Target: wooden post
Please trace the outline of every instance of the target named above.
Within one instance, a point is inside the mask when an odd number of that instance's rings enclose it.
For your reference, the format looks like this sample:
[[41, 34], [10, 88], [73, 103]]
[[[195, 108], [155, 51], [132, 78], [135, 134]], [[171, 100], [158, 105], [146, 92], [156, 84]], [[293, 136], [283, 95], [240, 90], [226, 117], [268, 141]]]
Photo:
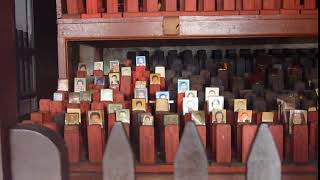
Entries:
[[81, 150], [80, 143], [80, 133], [79, 126], [75, 125], [72, 126], [66, 125], [64, 129], [64, 138], [68, 151], [69, 162], [74, 163], [76, 163], [80, 161]]
[[102, 160], [105, 140], [104, 142], [104, 132], [103, 128], [99, 125], [89, 125], [87, 129], [88, 133], [88, 145], [89, 161], [93, 163], [101, 162]]
[[154, 131], [154, 127], [150, 126], [146, 126], [142, 125], [144, 126], [140, 126], [139, 133], [139, 145], [140, 143], [139, 150], [140, 154], [139, 155], [140, 159], [140, 163], [145, 164], [155, 164], [156, 160], [155, 155], [155, 146]]
[[293, 127], [292, 138], [292, 142], [293, 148], [292, 146], [293, 152], [293, 162], [298, 163], [304, 163], [308, 162], [309, 158], [308, 160], [308, 126], [306, 125], [294, 125]]
[[231, 163], [231, 155], [232, 151], [231, 146], [231, 126], [228, 124], [217, 124], [215, 128], [215, 137], [212, 136], [212, 138], [215, 138], [215, 143], [216, 141], [215, 148], [215, 156], [217, 163]]
[[177, 124], [169, 124], [164, 126], [164, 141], [165, 153], [165, 157], [166, 163], [172, 164], [174, 162], [174, 158], [176, 153], [178, 149], [179, 141], [179, 125]]

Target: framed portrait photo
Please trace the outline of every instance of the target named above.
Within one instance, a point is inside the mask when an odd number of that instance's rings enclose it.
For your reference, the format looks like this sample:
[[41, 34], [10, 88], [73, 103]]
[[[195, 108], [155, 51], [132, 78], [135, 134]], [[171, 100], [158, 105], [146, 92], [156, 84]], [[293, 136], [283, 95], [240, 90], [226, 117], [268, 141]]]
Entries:
[[252, 122], [252, 110], [240, 110], [242, 111], [238, 111], [238, 121], [236, 122], [241, 123], [248, 123], [248, 124]]
[[148, 101], [148, 92], [147, 88], [135, 88], [134, 91], [134, 98], [139, 99], [146, 99], [144, 100]]
[[100, 96], [101, 99], [99, 100], [104, 101], [111, 101], [112, 103], [113, 99], [113, 90], [111, 89], [101, 89], [101, 98]]
[[142, 125], [142, 121], [144, 116], [149, 115], [147, 116], [152, 116], [152, 114], [148, 112], [144, 112], [142, 113], [138, 113], [138, 116], [137, 116], [139, 124]]
[[155, 73], [160, 74], [160, 78], [161, 77], [165, 78], [165, 67], [163, 66], [156, 66], [155, 69]]
[[79, 114], [77, 113], [65, 113], [65, 125], [78, 125], [80, 124], [79, 119]]
[[72, 114], [78, 114], [78, 117], [77, 115], [78, 118], [77, 120], [80, 124], [81, 122], [81, 110], [78, 108], [67, 108], [67, 113]]
[[53, 100], [56, 101], [63, 101], [64, 100], [64, 96], [63, 93], [59, 92], [54, 92], [53, 96]]
[[155, 74], [150, 74], [150, 84], [160, 84], [160, 74], [154, 73]]
[[91, 125], [100, 125], [102, 128], [104, 124], [104, 115], [102, 110], [96, 110], [94, 111], [88, 111], [88, 124]]
[[191, 90], [189, 89], [190, 87], [190, 81], [187, 79], [178, 79], [178, 93], [186, 93], [184, 92]]
[[154, 117], [151, 115], [144, 115], [142, 121], [142, 125], [145, 126], [153, 126], [154, 122]]
[[115, 103], [112, 103], [108, 104], [108, 114], [116, 113], [117, 110], [121, 110], [123, 107], [123, 105], [121, 104]]
[[234, 112], [244, 111], [247, 110], [247, 100], [245, 99], [234, 99]]
[[86, 71], [88, 77], [89, 76], [93, 74], [93, 63], [89, 63], [81, 62], [78, 64], [78, 71]]
[[190, 113], [194, 111], [198, 111], [198, 98], [190, 98], [184, 97], [183, 100], [183, 114]]
[[78, 66], [78, 71], [82, 71], [87, 72], [87, 63], [79, 63]]
[[109, 80], [110, 86], [115, 85], [119, 85], [120, 83], [120, 77], [119, 73], [109, 73]]
[[156, 99], [156, 111], [159, 112], [168, 112], [169, 110], [169, 103], [167, 99]]
[[262, 112], [262, 120], [260, 120], [264, 123], [272, 123], [274, 119], [274, 112]]
[[105, 84], [105, 77], [104, 76], [102, 77], [94, 77], [94, 84], [100, 86], [104, 86]]
[[289, 125], [289, 134], [293, 133], [292, 132], [292, 128], [294, 124], [295, 125], [307, 124], [307, 111], [305, 110], [290, 110]]
[[74, 92], [79, 92], [86, 91], [86, 78], [74, 78]]
[[179, 125], [179, 118], [178, 114], [168, 114], [164, 115], [163, 119], [164, 121], [164, 125]]
[[91, 102], [92, 96], [90, 91], [83, 91], [81, 92], [80, 93], [80, 101], [83, 102]]
[[103, 72], [103, 66], [104, 68], [103, 63], [103, 61], [98, 61], [100, 62], [94, 62], [94, 70], [97, 71], [98, 71], [98, 70]]
[[132, 99], [132, 110], [135, 111], [146, 111], [146, 100], [144, 99]]
[[204, 111], [194, 111], [191, 113], [191, 117], [192, 121], [196, 124], [194, 125], [205, 125], [205, 115]]
[[170, 94], [169, 91], [160, 91], [156, 92], [156, 99], [167, 99], [169, 102], [170, 98]]
[[74, 93], [69, 93], [69, 101], [67, 101], [71, 104], [79, 104], [80, 102], [80, 93], [76, 92], [72, 92]]
[[126, 123], [130, 124], [130, 113], [129, 109], [120, 109], [122, 110], [117, 110], [116, 113], [116, 121], [124, 123]]
[[185, 97], [192, 97], [190, 98], [194, 97], [197, 97], [197, 91], [195, 90], [190, 90], [185, 92]]
[[212, 112], [212, 123], [215, 124], [226, 124], [226, 110], [224, 109], [220, 110], [218, 109], [214, 109]]
[[145, 56], [136, 56], [136, 66], [146, 66], [146, 60]]
[[220, 110], [224, 109], [224, 97], [222, 96], [216, 96], [214, 97], [210, 97], [207, 102], [208, 106], [208, 111], [211, 112], [212, 112], [212, 110], [216, 109]]
[[120, 68], [119, 61], [117, 60], [112, 61], [108, 62], [110, 63], [110, 72], [119, 73], [120, 72]]
[[59, 79], [58, 82], [58, 91], [69, 91], [69, 83], [68, 79]]
[[121, 67], [121, 76], [131, 76], [132, 72], [131, 71], [131, 67]]
[[217, 96], [219, 96], [219, 88], [217, 87], [206, 87], [205, 90], [205, 98], [206, 96], [205, 100], [208, 101], [209, 99], [209, 98]]
[[135, 88], [146, 88], [146, 81], [136, 81], [135, 84]]

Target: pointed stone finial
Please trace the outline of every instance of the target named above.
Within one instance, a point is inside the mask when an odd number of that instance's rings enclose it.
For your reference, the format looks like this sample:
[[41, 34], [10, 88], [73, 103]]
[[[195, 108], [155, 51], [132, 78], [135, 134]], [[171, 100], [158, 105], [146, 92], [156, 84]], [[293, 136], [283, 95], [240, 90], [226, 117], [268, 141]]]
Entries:
[[261, 124], [261, 125], [257, 134], [250, 153], [247, 164], [247, 180], [281, 180], [281, 162], [272, 136], [267, 124]]
[[135, 180], [134, 163], [134, 157], [132, 152], [131, 147], [124, 130], [121, 122], [116, 122], [113, 127], [109, 137], [108, 142], [105, 149], [103, 160], [103, 180]]
[[174, 179], [177, 180], [208, 180], [208, 163], [204, 147], [200, 140], [196, 127], [193, 122], [190, 121], [186, 123], [179, 147], [175, 159], [174, 168], [175, 166]]

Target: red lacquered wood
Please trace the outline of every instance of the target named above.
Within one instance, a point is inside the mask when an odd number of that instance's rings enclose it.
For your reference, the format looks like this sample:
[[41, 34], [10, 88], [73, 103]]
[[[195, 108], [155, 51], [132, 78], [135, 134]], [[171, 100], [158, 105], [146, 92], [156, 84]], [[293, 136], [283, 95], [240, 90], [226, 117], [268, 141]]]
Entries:
[[67, 14], [72, 15], [78, 14], [83, 12], [84, 11], [84, 7], [83, 2], [82, 0], [68, 0], [66, 1], [67, 5]]
[[139, 12], [138, 5], [138, 0], [127, 0], [123, 1], [125, 2], [124, 10], [126, 10], [123, 12], [128, 13], [134, 13]]
[[40, 99], [39, 102], [39, 111], [45, 112], [49, 112], [50, 110], [50, 104], [51, 100], [49, 99]]
[[131, 89], [132, 85], [131, 84], [132, 80], [131, 82], [131, 77], [129, 76], [121, 76], [120, 92], [124, 94], [123, 95], [127, 98], [131, 98], [132, 96], [131, 91], [132, 93]]
[[308, 112], [308, 121], [309, 123], [318, 124], [318, 112], [316, 111], [312, 112]]
[[254, 0], [242, 0], [242, 9], [245, 11], [252, 11], [257, 9], [256, 6], [256, 1]]
[[293, 152], [293, 162], [298, 163], [304, 163], [308, 162], [308, 139], [308, 126], [306, 125], [294, 125], [293, 127], [292, 138], [292, 142], [293, 148], [292, 146]]
[[42, 113], [43, 123], [50, 122], [52, 122], [53, 118], [53, 114], [52, 114], [49, 112], [40, 112]]
[[283, 140], [284, 136], [283, 125], [270, 124], [269, 127], [269, 129], [273, 137], [273, 139], [277, 148], [279, 155], [280, 160], [283, 161]]
[[59, 129], [56, 123], [54, 122], [45, 122], [44, 121], [43, 126], [48, 128], [56, 132], [57, 134], [59, 131]]
[[160, 79], [160, 89], [161, 91], [165, 91], [166, 90], [166, 86], [165, 79], [166, 78], [162, 77]]
[[149, 91], [150, 99], [154, 100], [157, 98], [155, 96], [157, 91], [160, 91], [161, 89], [159, 84], [150, 84]]
[[175, 155], [178, 149], [179, 143], [179, 126], [177, 125], [166, 125], [164, 128], [164, 139], [165, 155], [165, 159], [166, 163], [172, 164], [174, 161]]
[[185, 0], [179, 0], [179, 9], [180, 11], [184, 11], [185, 9]]
[[124, 96], [120, 91], [114, 90], [113, 93], [113, 102], [116, 103], [121, 103], [125, 100]]
[[210, 138], [211, 142], [210, 146], [211, 144], [211, 156], [212, 160], [216, 161], [216, 151], [217, 147], [216, 149], [217, 145], [216, 147], [217, 137], [217, 125], [215, 124], [209, 123], [211, 124], [210, 129], [210, 133], [211, 137]]
[[92, 102], [91, 105], [91, 110], [104, 110], [104, 103], [100, 102]]
[[243, 125], [242, 130], [242, 142], [241, 155], [242, 153], [241, 161], [242, 163], [246, 163], [250, 152], [251, 146], [255, 137], [257, 130], [257, 125]]
[[301, 8], [300, 4], [300, 0], [283, 0], [283, 9], [292, 10], [300, 9]]
[[81, 102], [80, 104], [80, 108], [81, 114], [86, 114], [88, 110], [89, 112], [90, 109], [90, 103], [88, 102]]
[[64, 138], [67, 148], [68, 152], [69, 162], [74, 163], [76, 163], [80, 161], [80, 134], [79, 127], [75, 125], [76, 126], [65, 126], [64, 129]]
[[309, 159], [310, 161], [314, 161], [318, 159], [318, 134], [319, 136], [318, 131], [318, 124], [313, 123], [309, 125]]
[[144, 0], [143, 2], [143, 6], [144, 12], [158, 12], [158, 0]]
[[101, 95], [100, 91], [96, 91], [92, 94], [92, 98], [93, 102], [100, 102], [101, 96]]
[[154, 130], [153, 126], [141, 126], [139, 130], [139, 143], [140, 163], [145, 164], [155, 164], [156, 161], [155, 156], [155, 145]]
[[93, 73], [94, 76], [97, 77], [103, 77], [104, 75], [103, 71], [101, 70], [94, 70]]
[[235, 11], [236, 9], [236, 4], [235, 0], [223, 0], [223, 11]]
[[215, 155], [217, 163], [231, 163], [231, 155], [232, 151], [231, 146], [231, 126], [228, 124], [219, 124], [217, 125], [216, 126], [216, 132], [215, 137], [211, 137], [214, 138], [215, 138], [216, 144], [216, 155]]
[[71, 108], [72, 109], [80, 109], [80, 104], [72, 103], [68, 103], [67, 105], [67, 109]]
[[87, 76], [87, 72], [86, 71], [82, 71], [78, 70], [77, 73], [76, 77], [77, 76], [79, 78], [86, 78]]
[[215, 11], [216, 9], [215, 4], [215, 0], [203, 0], [203, 11]]
[[113, 14], [114, 13], [118, 13], [118, 5], [119, 1], [118, 3], [119, 0], [106, 0], [107, 8], [107, 13]]
[[184, 11], [188, 11], [187, 12], [189, 11], [194, 12], [192, 11], [197, 11], [197, 1], [195, 0], [185, 0], [185, 4]]
[[201, 141], [204, 147], [205, 149], [206, 147], [206, 126], [201, 125], [197, 125], [196, 127]]
[[192, 120], [192, 117], [191, 113], [186, 113], [183, 117], [184, 124], [188, 123], [187, 122]]
[[30, 118], [32, 122], [33, 121], [35, 124], [40, 124], [40, 126], [43, 122], [43, 114], [40, 112], [33, 112], [30, 114]]
[[104, 146], [104, 132], [103, 128], [99, 125], [91, 125], [87, 127], [88, 143], [88, 148], [89, 160], [91, 163], [95, 163], [100, 162], [102, 161]]
[[164, 3], [163, 3], [165, 11], [167, 12], [170, 11], [168, 12], [173, 12], [177, 11], [177, 0], [164, 0]]
[[108, 129], [108, 134], [110, 135], [112, 128], [113, 127], [115, 122], [116, 122], [116, 114], [115, 113], [111, 113], [109, 114], [108, 115], [108, 121], [107, 125], [108, 123], [107, 131]]
[[59, 113], [65, 111], [66, 107], [65, 109], [65, 104], [61, 101], [50, 101], [50, 112], [53, 114]]
[[178, 93], [177, 100], [177, 111], [178, 113], [182, 113], [183, 111], [183, 103], [184, 93]]
[[292, 137], [288, 135], [285, 135], [284, 140], [284, 159], [289, 162], [291, 162], [293, 157], [292, 152], [293, 154], [292, 143]]
[[300, 10], [296, 9], [280, 9], [280, 14], [287, 15], [296, 15], [300, 14]]

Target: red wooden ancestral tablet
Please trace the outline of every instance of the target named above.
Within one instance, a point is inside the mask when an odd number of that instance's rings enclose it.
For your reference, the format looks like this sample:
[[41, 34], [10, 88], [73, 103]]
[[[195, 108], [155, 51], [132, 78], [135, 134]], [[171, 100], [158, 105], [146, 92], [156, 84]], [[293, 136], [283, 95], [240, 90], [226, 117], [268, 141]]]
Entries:
[[309, 160], [312, 161], [317, 160], [318, 156], [318, 112], [314, 111], [316, 112], [310, 112], [308, 113], [309, 129]]
[[107, 124], [108, 127], [107, 128], [109, 136], [110, 134], [112, 129], [116, 121], [116, 114], [115, 113], [112, 113], [108, 114], [108, 124], [107, 122], [108, 126]]
[[123, 16], [126, 17], [135, 16], [139, 16], [142, 14], [140, 13], [139, 12], [139, 7], [138, 0], [124, 0], [124, 11]]
[[81, 18], [99, 18], [101, 17], [102, 5], [102, 0], [86, 0], [86, 12], [85, 14], [81, 14]]
[[242, 3], [242, 11], [240, 11], [240, 14], [247, 15], [255, 15], [259, 14], [259, 10], [260, 10], [262, 5], [260, 1], [254, 0], [243, 0]]
[[140, 156], [139, 154], [140, 159], [140, 163], [145, 164], [155, 164], [156, 161], [155, 156], [155, 144], [154, 131], [154, 127], [152, 126], [140, 126], [139, 133], [139, 150]]
[[49, 112], [40, 112], [42, 113], [43, 123], [52, 122], [53, 118], [53, 115]]
[[238, 15], [239, 13], [238, 9], [237, 11], [236, 8], [236, 1], [234, 0], [222, 0], [222, 9], [223, 10], [219, 11], [219, 15]]
[[81, 152], [80, 143], [80, 133], [79, 126], [75, 125], [69, 126], [70, 125], [66, 125], [64, 128], [64, 138], [68, 151], [69, 162], [74, 163], [76, 163], [80, 161], [80, 154], [81, 156], [80, 150]]
[[143, 11], [146, 12], [158, 12], [158, 0], [144, 0], [143, 3]]
[[203, 11], [215, 11], [216, 9], [215, 4], [215, 0], [203, 0]]
[[113, 93], [113, 102], [116, 103], [122, 103], [125, 99], [123, 93], [119, 92], [121, 91], [114, 90]]
[[228, 124], [219, 124], [217, 125], [213, 125], [214, 129], [212, 136], [212, 144], [212, 149], [215, 149], [215, 153], [214, 156], [217, 163], [231, 163], [232, 150], [231, 147], [231, 126]]
[[197, 130], [202, 144], [203, 144], [204, 148], [206, 148], [206, 143], [207, 145], [206, 140], [206, 126], [204, 125], [196, 125]]
[[118, 12], [118, 0], [106, 0], [107, 12], [108, 13], [104, 13], [103, 12], [102, 17], [106, 18], [121, 17], [121, 13]]
[[65, 102], [59, 101], [50, 101], [50, 112], [54, 115], [58, 113], [63, 112], [65, 111], [66, 107], [64, 103]]
[[67, 105], [67, 109], [70, 109], [68, 108], [73, 109], [80, 109], [80, 104], [74, 103], [68, 103]]
[[189, 11], [192, 12], [197, 11], [197, 0], [185, 0], [184, 9], [184, 11], [189, 12]]
[[88, 141], [88, 145], [89, 161], [93, 163], [101, 162], [103, 157], [105, 143], [104, 132], [104, 128], [99, 125], [89, 125], [87, 129]]
[[163, 3], [162, 4], [164, 7], [165, 12], [173, 12], [177, 11], [177, 0], [163, 0]]
[[283, 14], [291, 15], [295, 15], [300, 13], [300, 9], [302, 8], [300, 4], [300, 0], [283, 0], [283, 1], [282, 9], [280, 9], [280, 13]]
[[308, 162], [308, 139], [308, 125], [295, 125], [294, 124], [292, 133], [293, 157], [293, 162], [298, 163], [304, 163]]
[[183, 93], [178, 93], [177, 100], [177, 111], [178, 113], [182, 113], [183, 111], [183, 99], [185, 94]]
[[279, 10], [281, 5], [281, 1], [279, 0], [263, 0], [262, 3], [262, 9], [260, 10], [260, 14], [270, 15], [273, 14], [279, 14], [280, 12]]
[[149, 92], [150, 98], [151, 99], [156, 99], [156, 98], [155, 95], [156, 97], [156, 92], [160, 91], [160, 84], [150, 84]]
[[279, 124], [270, 124], [269, 127], [269, 129], [273, 137], [273, 139], [277, 148], [279, 155], [280, 160], [283, 161], [283, 140], [284, 136], [283, 125]]
[[90, 104], [91, 103], [87, 102], [84, 101], [80, 103], [80, 108], [81, 114], [86, 114], [88, 110], [89, 112], [90, 108]]
[[318, 14], [318, 10], [316, 6], [316, 1], [314, 0], [304, 0], [304, 6], [302, 10], [301, 9], [301, 14]]
[[84, 12], [84, 8], [83, 1], [81, 0], [67, 0], [67, 14], [72, 15], [80, 14], [80, 13]]
[[165, 159], [166, 163], [172, 164], [174, 161], [175, 155], [178, 149], [179, 143], [179, 125], [174, 125], [169, 124], [171, 125], [166, 125], [164, 128], [164, 143], [165, 155]]
[[104, 112], [104, 103], [100, 102], [92, 102], [91, 105], [91, 109], [94, 110], [103, 110]]
[[238, 125], [237, 129], [237, 133], [238, 137], [240, 134], [240, 138], [237, 139], [240, 140], [240, 144], [237, 140], [238, 154], [242, 163], [246, 163], [251, 147], [257, 131], [257, 125]]
[[77, 76], [79, 78], [86, 78], [87, 76], [87, 72], [86, 71], [82, 71], [78, 70], [77, 73], [76, 77]]
[[39, 125], [43, 124], [43, 114], [40, 112], [32, 112], [30, 115], [30, 117], [31, 121], [35, 123], [35, 124], [39, 124]]
[[101, 95], [100, 91], [96, 90], [98, 91], [93, 92], [92, 97], [93, 102], [100, 102], [101, 96]]
[[132, 84], [131, 77], [129, 76], [121, 76], [120, 92], [123, 93], [126, 98], [131, 98], [132, 96], [131, 92], [132, 92], [131, 88], [132, 86], [131, 82]]
[[166, 90], [166, 86], [165, 79], [166, 78], [162, 77], [160, 79], [160, 89], [161, 91], [165, 91]]
[[51, 100], [49, 99], [40, 99], [39, 102], [39, 111], [44, 112], [49, 112], [50, 110], [50, 104]]

